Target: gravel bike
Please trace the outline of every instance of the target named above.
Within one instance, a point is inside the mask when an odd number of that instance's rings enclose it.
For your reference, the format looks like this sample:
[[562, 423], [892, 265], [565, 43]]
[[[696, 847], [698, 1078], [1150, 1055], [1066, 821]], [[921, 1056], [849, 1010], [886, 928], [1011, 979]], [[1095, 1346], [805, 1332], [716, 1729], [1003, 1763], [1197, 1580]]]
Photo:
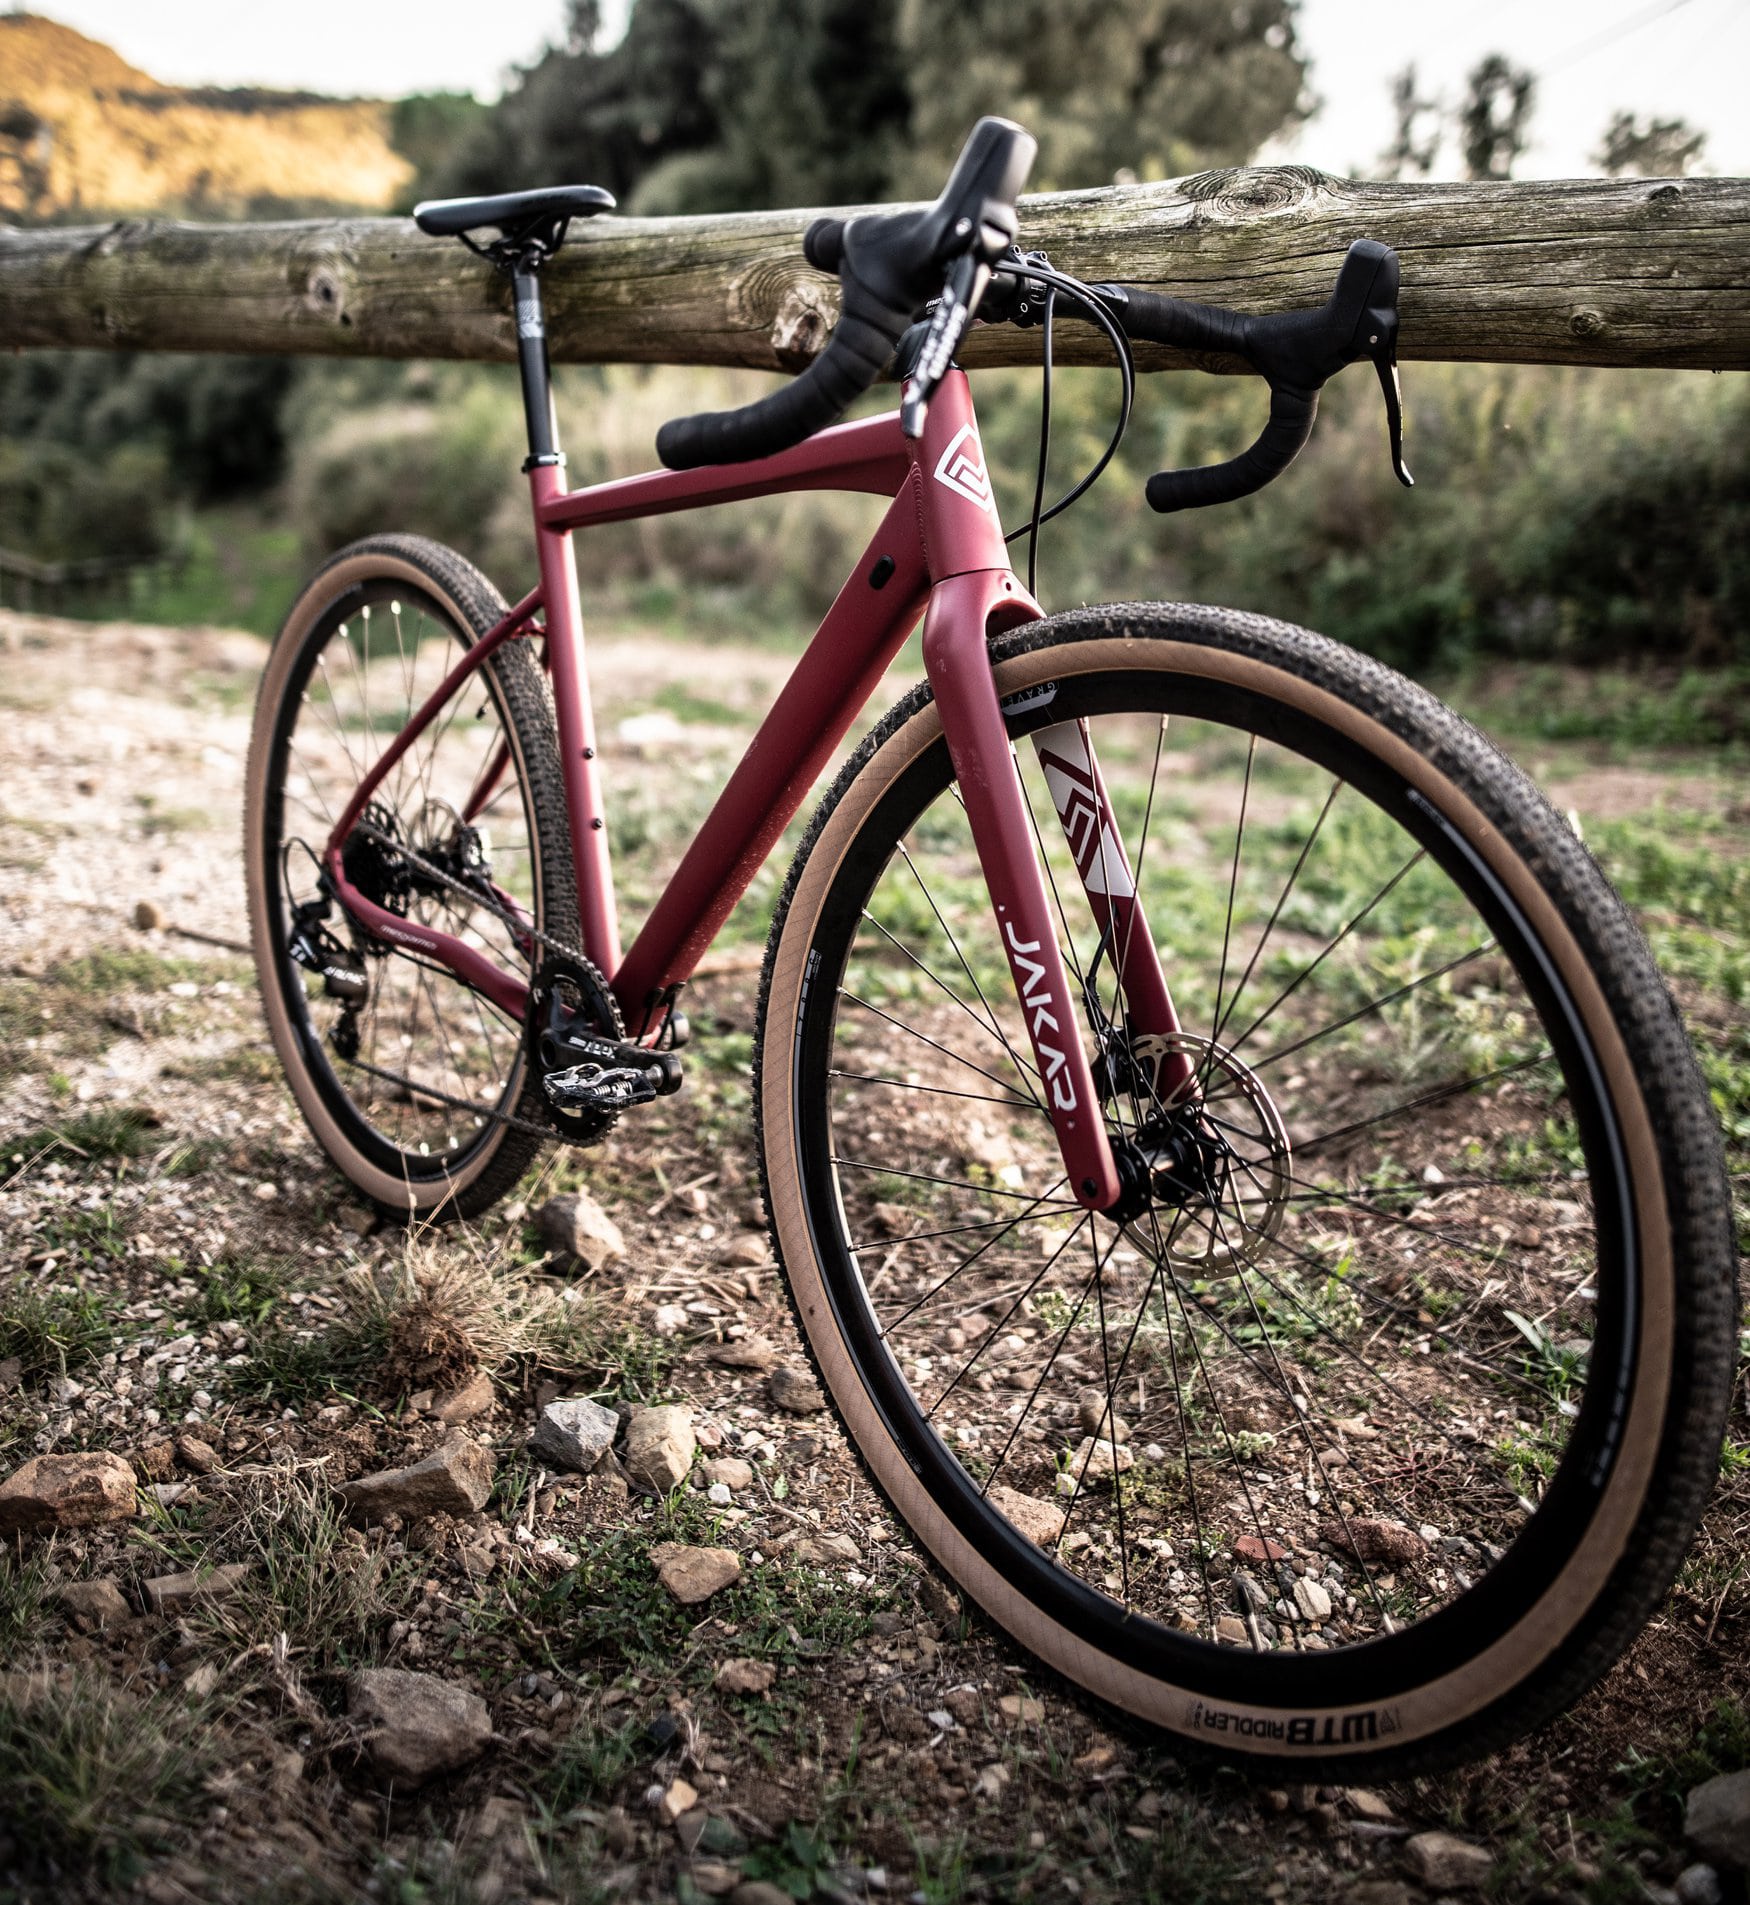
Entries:
[[[1325, 378], [1364, 358], [1380, 373], [1399, 467], [1396, 256], [1362, 239], [1318, 309], [1250, 319], [1129, 286], [1082, 284], [1014, 246], [1031, 138], [983, 120], [935, 205], [813, 225], [806, 255], [841, 281], [842, 313], [823, 354], [796, 381], [744, 409], [666, 424], [659, 471], [570, 492], [557, 446], [538, 275], [573, 221], [612, 204], [588, 186], [421, 206], [421, 228], [470, 243], [512, 279], [539, 580], [512, 606], [460, 556], [412, 536], [375, 536], [336, 555], [299, 597], [265, 669], [247, 778], [250, 921], [269, 1031], [316, 1140], [356, 1189], [391, 1212], [479, 1213], [556, 1140], [583, 1145], [682, 1082], [687, 978], [921, 616], [924, 677], [857, 746], [815, 811], [773, 918], [757, 1008], [755, 1119], [769, 1220], [805, 1343], [855, 1450], [918, 1542], [979, 1609], [1075, 1687], [1170, 1732], [1253, 1762], [1400, 1771], [1492, 1747], [1569, 1703], [1622, 1652], [1673, 1580], [1716, 1467], [1735, 1345], [1735, 1256], [1720, 1140], [1679, 1016], [1632, 921], [1572, 828], [1475, 729], [1388, 668], [1296, 627], [1229, 609], [1135, 601], [1047, 615], [1012, 567], [956, 346], [973, 318], [1041, 326], [1080, 321], [1111, 341], [1129, 414], [1131, 339], [1238, 354], [1271, 383], [1270, 425], [1242, 458], [1150, 480], [1157, 509], [1203, 506], [1262, 486], [1305, 442]], [[872, 539], [646, 921], [620, 946], [572, 542], [592, 525], [809, 487], [890, 498]], [[898, 412], [835, 423], [896, 357]]]

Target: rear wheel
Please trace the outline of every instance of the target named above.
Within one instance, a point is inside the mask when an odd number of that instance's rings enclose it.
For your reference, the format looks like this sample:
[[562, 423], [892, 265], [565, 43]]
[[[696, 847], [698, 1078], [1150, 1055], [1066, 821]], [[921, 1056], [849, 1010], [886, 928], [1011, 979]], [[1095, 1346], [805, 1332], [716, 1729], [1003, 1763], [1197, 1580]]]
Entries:
[[[247, 771], [245, 846], [253, 943], [268, 1028], [304, 1116], [328, 1156], [365, 1196], [399, 1215], [474, 1215], [511, 1188], [544, 1145], [545, 1112], [529, 1070], [522, 1024], [436, 963], [363, 932], [334, 905], [323, 911], [318, 878], [324, 843], [354, 790], [446, 673], [506, 612], [502, 597], [456, 553], [419, 537], [383, 536], [344, 549], [304, 590], [273, 647], [260, 691]], [[348, 878], [370, 899], [409, 920], [453, 934], [511, 972], [529, 973], [533, 945], [496, 911], [507, 898], [550, 937], [576, 944], [577, 906], [548, 689], [527, 641], [514, 639], [486, 661], [388, 774], [347, 847]], [[312, 919], [328, 939], [350, 997], [291, 955], [295, 930]]]
[[[1692, 1534], [1716, 1464], [1734, 1344], [1734, 1258], [1718, 1135], [1679, 1020], [1631, 921], [1570, 828], [1475, 731], [1403, 679], [1303, 630], [1223, 612], [1140, 604], [1053, 618], [995, 644], [996, 669], [1113, 1144], [1144, 1164], [1145, 1201], [1123, 1224], [1082, 1212], [1068, 1193], [931, 697], [916, 691], [869, 738], [816, 817], [773, 926], [758, 1033], [760, 1138], [772, 1218], [798, 1315], [828, 1391], [875, 1479], [936, 1560], [1001, 1627], [1086, 1691], [1186, 1737], [1250, 1757], [1427, 1763], [1485, 1749], [1566, 1704], [1620, 1653], [1668, 1585]], [[1093, 744], [1184, 1031], [1133, 1036], [1031, 736]], [[1195, 1073], [1194, 1092], [1164, 1089], [1168, 1057]]]

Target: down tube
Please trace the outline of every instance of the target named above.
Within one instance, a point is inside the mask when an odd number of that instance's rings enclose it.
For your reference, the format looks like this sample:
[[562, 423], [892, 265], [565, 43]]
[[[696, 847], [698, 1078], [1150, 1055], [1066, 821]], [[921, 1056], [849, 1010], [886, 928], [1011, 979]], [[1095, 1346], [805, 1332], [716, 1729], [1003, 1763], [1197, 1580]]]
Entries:
[[648, 1034], [673, 990], [686, 980], [800, 806], [915, 624], [929, 594], [929, 583], [918, 532], [915, 470], [903, 486], [668, 884], [612, 981], [633, 1036]]

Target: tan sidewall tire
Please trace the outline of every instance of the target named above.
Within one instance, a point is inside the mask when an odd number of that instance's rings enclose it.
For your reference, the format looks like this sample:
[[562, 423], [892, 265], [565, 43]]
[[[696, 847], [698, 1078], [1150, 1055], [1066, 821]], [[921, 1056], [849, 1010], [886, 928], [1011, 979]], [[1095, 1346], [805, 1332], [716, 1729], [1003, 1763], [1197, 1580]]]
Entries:
[[[1353, 739], [1401, 774], [1483, 855], [1556, 960], [1603, 1066], [1635, 1173], [1644, 1286], [1637, 1372], [1621, 1457], [1599, 1509], [1555, 1588], [1486, 1651], [1391, 1701], [1393, 1733], [1378, 1744], [1395, 1750], [1445, 1732], [1523, 1684], [1573, 1633], [1617, 1565], [1647, 1500], [1667, 1411], [1675, 1297], [1671, 1236], [1652, 1125], [1619, 1028], [1583, 953], [1548, 895], [1470, 799], [1395, 733], [1334, 694], [1267, 662], [1196, 642], [1114, 637], [1036, 649], [996, 666], [997, 692], [1006, 698], [1049, 682], [1146, 666], [1234, 684], [1295, 707]], [[797, 1023], [805, 964], [833, 879], [875, 802], [942, 732], [933, 701], [927, 702], [887, 738], [826, 819], [800, 868], [770, 965], [759, 1111], [773, 1224], [795, 1304], [813, 1355], [852, 1440], [887, 1496], [949, 1577], [1022, 1645], [1102, 1701], [1226, 1751], [1281, 1753], [1280, 1731], [1235, 1732], [1249, 1720], [1267, 1728], [1283, 1720], [1285, 1709], [1218, 1703], [1233, 1718], [1212, 1735], [1204, 1701], [1096, 1649], [1027, 1600], [987, 1563], [926, 1492], [866, 1393], [837, 1329], [802, 1199], [793, 1105]], [[1330, 1708], [1332, 1745], [1304, 1746], [1294, 1756], [1355, 1757], [1356, 1734], [1344, 1735], [1345, 1714], [1360, 1728], [1374, 1708]]]
[[[423, 1216], [456, 1205], [492, 1166], [511, 1130], [504, 1125], [449, 1177], [414, 1183], [377, 1166], [358, 1152], [314, 1084], [279, 981], [270, 896], [277, 893], [277, 875], [267, 876], [262, 823], [273, 740], [273, 713], [313, 624], [328, 610], [339, 593], [361, 582], [400, 580], [432, 597], [460, 629], [478, 638], [476, 620], [431, 572], [405, 557], [372, 549], [341, 557], [315, 577], [296, 602], [272, 648], [260, 687], [246, 771], [244, 841], [250, 931], [262, 1004], [269, 1035], [302, 1114], [323, 1151], [356, 1188], [384, 1210], [404, 1216]], [[528, 786], [528, 766], [515, 721], [504, 721], [523, 786]], [[513, 1105], [521, 1101], [524, 1060], [519, 1056]], [[542, 878], [541, 855], [532, 855], [535, 879]]]

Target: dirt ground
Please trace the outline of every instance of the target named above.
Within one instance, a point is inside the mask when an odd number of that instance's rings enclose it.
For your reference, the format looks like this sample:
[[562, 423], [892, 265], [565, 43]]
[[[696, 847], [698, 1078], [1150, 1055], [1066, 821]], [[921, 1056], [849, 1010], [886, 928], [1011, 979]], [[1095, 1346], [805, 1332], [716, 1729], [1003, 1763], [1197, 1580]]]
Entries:
[[[1507, 1755], [1452, 1775], [1373, 1790], [1261, 1787], [1089, 1710], [973, 1622], [921, 1565], [822, 1410], [776, 1404], [769, 1370], [803, 1363], [765, 1241], [747, 1112], [758, 912], [768, 881], [693, 991], [688, 1087], [587, 1153], [559, 1154], [478, 1226], [409, 1240], [351, 1202], [308, 1138], [261, 1034], [243, 928], [239, 792], [260, 642], [235, 634], [0, 618], [0, 1475], [43, 1450], [116, 1450], [147, 1492], [133, 1520], [18, 1544], [0, 1560], [0, 1898], [327, 1899], [772, 1899], [1421, 1900], [1410, 1841], [1441, 1828], [1487, 1850], [1492, 1898], [1664, 1899], [1684, 1866], [1682, 1794], [1702, 1777], [1750, 1763], [1749, 1489], [1740, 1401], [1726, 1476], [1680, 1583], [1621, 1666], [1571, 1713]], [[785, 672], [780, 654], [628, 637], [597, 644], [590, 659], [611, 776], [640, 812], [671, 802], [670, 767], [619, 718], [667, 711], [688, 729], [704, 783]], [[685, 1403], [706, 1459], [740, 1460], [750, 1475], [713, 1502], [698, 1476], [665, 1502], [600, 1469], [586, 1479], [548, 1470], [526, 1448], [542, 1402], [585, 1393], [616, 1404]], [[470, 1766], [409, 1792], [385, 1787], [363, 1755], [348, 1678], [370, 1666], [435, 1673], [485, 1698], [492, 1737]], [[1687, 813], [1741, 844], [1743, 787], [1706, 758], [1621, 758], [1572, 744], [1529, 760], [1584, 822]], [[424, 1456], [446, 1438], [442, 1399], [484, 1375], [466, 1431], [497, 1458], [482, 1510], [350, 1527], [335, 1485]], [[623, 1232], [626, 1253], [589, 1276], [555, 1276], [531, 1220], [552, 1194], [589, 1188]], [[658, 1584], [650, 1550], [665, 1539], [734, 1548], [741, 1579], [699, 1608], [678, 1608]], [[144, 1584], [193, 1565], [243, 1564], [236, 1593], [159, 1611]], [[114, 1581], [127, 1611], [101, 1624], [58, 1597], [69, 1582]], [[1704, 1037], [1743, 1041], [1745, 999], [1695, 995]]]

